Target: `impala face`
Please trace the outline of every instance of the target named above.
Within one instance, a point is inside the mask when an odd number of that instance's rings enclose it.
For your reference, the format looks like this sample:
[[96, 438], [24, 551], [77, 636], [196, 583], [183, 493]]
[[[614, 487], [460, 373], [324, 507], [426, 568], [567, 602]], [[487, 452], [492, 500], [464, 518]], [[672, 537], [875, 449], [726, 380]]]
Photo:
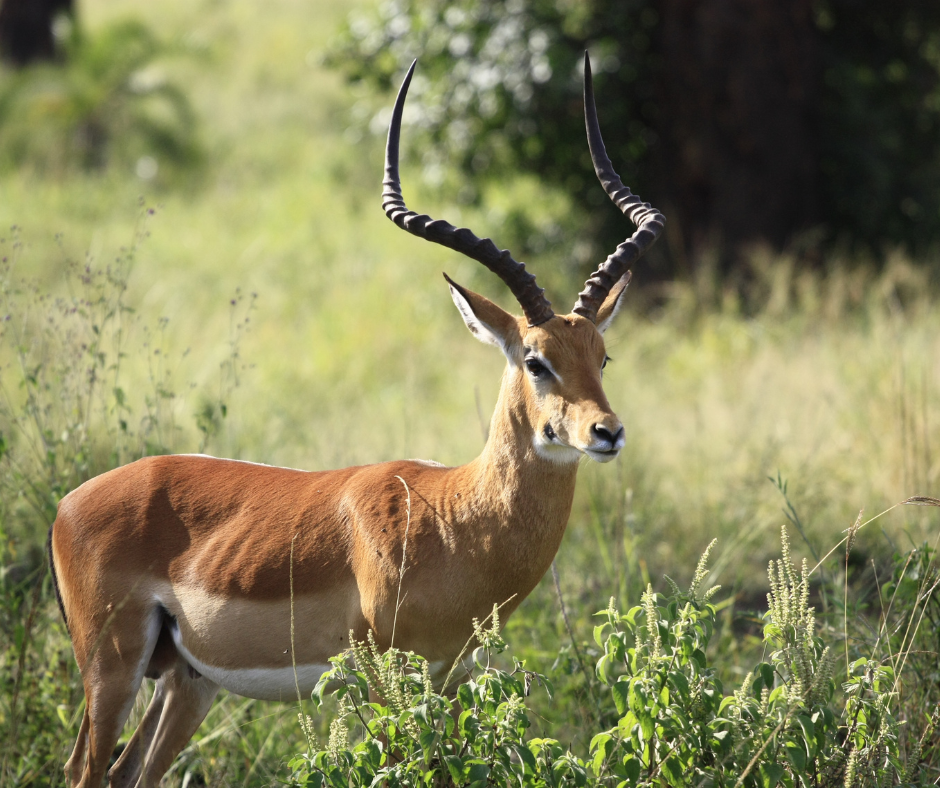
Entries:
[[529, 326], [525, 319], [514, 317], [487, 299], [458, 285], [448, 278], [452, 297], [469, 330], [482, 342], [498, 346], [506, 357], [518, 400], [525, 403], [526, 420], [531, 433], [531, 443], [539, 457], [558, 463], [575, 463], [583, 454], [602, 464], [615, 459], [625, 444], [624, 427], [609, 405], [602, 384], [602, 372], [609, 360], [602, 335], [618, 310], [629, 280], [628, 274], [606, 297], [599, 310], [596, 323], [578, 314], [555, 316], [536, 326]]
[[[592, 160], [605, 191], [638, 228], [588, 279], [570, 315], [556, 315], [530, 272], [489, 240], [406, 208], [398, 174], [399, 129], [412, 66], [396, 101], [387, 145], [383, 203], [387, 216], [401, 228], [481, 262], [507, 284], [525, 315], [517, 318], [485, 298], [449, 281], [452, 298], [469, 330], [480, 340], [499, 347], [508, 361], [486, 446], [476, 459], [453, 469], [424, 461], [400, 461], [320, 472], [307, 472], [194, 455], [148, 457], [88, 481], [63, 499], [49, 538], [50, 568], [82, 676], [86, 703], [78, 739], [65, 769], [72, 788], [98, 788], [107, 772], [112, 788], [155, 788], [203, 720], [220, 688], [253, 698], [277, 698], [308, 691], [331, 656], [372, 631], [380, 647], [416, 651], [433, 662], [435, 676], [461, 660], [476, 619], [484, 619], [499, 603], [506, 618], [537, 584], [552, 564], [568, 523], [580, 457], [609, 463], [624, 446], [624, 428], [603, 393], [602, 371], [608, 360], [602, 336], [617, 312], [630, 277], [629, 267], [661, 233], [663, 217], [624, 187], [604, 151], [594, 107], [589, 62], [585, 61], [585, 113]], [[157, 682], [149, 707], [116, 763], [108, 764], [144, 676]]]
[[617, 457], [625, 442], [624, 429], [617, 415], [612, 411], [602, 387], [602, 371], [608, 360], [602, 336], [591, 322], [577, 315], [555, 318], [526, 332], [522, 341], [523, 360], [519, 374], [523, 377], [528, 390], [534, 430], [533, 443], [540, 456], [558, 462], [576, 462], [583, 454], [598, 462], [609, 462]]

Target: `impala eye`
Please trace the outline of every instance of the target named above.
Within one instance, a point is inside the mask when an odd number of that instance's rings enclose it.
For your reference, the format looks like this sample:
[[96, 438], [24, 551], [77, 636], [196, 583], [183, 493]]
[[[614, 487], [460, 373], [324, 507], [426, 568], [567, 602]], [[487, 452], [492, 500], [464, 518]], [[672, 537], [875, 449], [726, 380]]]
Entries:
[[535, 378], [541, 378], [550, 374], [547, 368], [541, 362], [534, 358], [526, 358], [525, 363], [526, 367], [530, 374]]
[[602, 363], [601, 368], [602, 370], [606, 368], [608, 362], [612, 361], [612, 360], [609, 356], [605, 356], [605, 357]]

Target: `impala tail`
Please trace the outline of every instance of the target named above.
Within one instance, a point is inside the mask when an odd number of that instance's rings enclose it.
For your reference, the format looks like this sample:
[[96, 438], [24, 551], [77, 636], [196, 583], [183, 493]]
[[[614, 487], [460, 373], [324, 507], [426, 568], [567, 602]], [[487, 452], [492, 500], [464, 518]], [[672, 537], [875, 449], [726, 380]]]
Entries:
[[50, 570], [54, 594], [68, 634], [71, 635], [69, 628], [69, 624], [62, 597], [60, 590], [55, 564], [52, 546], [54, 523], [49, 530], [47, 538], [46, 549]]

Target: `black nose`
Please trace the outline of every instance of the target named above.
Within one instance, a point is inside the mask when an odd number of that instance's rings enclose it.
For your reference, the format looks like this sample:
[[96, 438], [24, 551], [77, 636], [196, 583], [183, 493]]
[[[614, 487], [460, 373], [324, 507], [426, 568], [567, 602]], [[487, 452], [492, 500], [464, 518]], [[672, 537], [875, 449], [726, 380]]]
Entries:
[[621, 425], [616, 433], [612, 433], [609, 429], [599, 424], [592, 425], [592, 431], [596, 437], [608, 442], [613, 447], [625, 429]]

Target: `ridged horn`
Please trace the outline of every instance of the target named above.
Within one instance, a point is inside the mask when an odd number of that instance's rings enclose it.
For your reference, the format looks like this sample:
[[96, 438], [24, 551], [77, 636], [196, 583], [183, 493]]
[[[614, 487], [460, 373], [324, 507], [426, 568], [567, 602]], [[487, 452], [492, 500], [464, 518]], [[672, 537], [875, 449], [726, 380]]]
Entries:
[[406, 96], [416, 65], [416, 60], [411, 66], [400, 88], [393, 112], [387, 140], [383, 197], [383, 208], [387, 216], [398, 226], [417, 236], [455, 250], [481, 263], [501, 278], [507, 285], [519, 303], [530, 326], [536, 326], [549, 320], [554, 314], [541, 288], [537, 286], [535, 276], [526, 270], [524, 264], [514, 260], [508, 250], [499, 250], [490, 238], [479, 238], [469, 229], [455, 227], [444, 220], [436, 220], [408, 209], [402, 196], [399, 173], [399, 144], [401, 123]]
[[658, 211], [642, 201], [625, 186], [614, 169], [605, 149], [597, 117], [589, 56], [585, 51], [584, 74], [584, 97], [585, 119], [589, 147], [596, 174], [609, 197], [637, 227], [636, 232], [616, 249], [587, 280], [572, 311], [595, 322], [598, 310], [612, 288], [639, 257], [645, 253], [661, 234], [666, 218]]

